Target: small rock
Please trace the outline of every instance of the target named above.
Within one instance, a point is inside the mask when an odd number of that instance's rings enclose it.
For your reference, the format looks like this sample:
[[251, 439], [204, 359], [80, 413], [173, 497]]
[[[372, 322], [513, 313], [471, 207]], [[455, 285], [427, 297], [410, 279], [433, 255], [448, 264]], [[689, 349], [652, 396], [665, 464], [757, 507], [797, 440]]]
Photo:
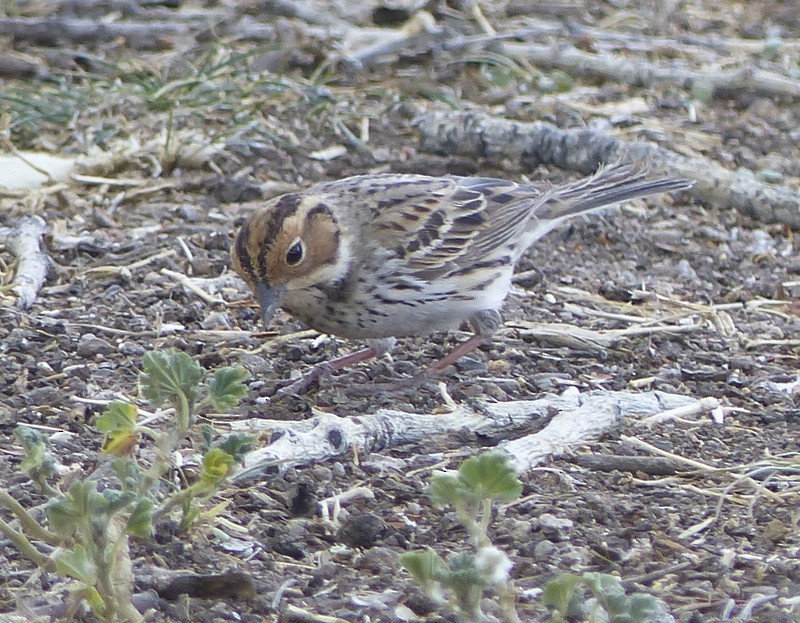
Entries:
[[120, 354], [130, 357], [139, 357], [144, 356], [145, 350], [140, 344], [133, 342], [121, 342], [118, 347], [118, 350]]
[[532, 530], [532, 526], [530, 521], [514, 521], [510, 533], [515, 541], [522, 541], [530, 539], [530, 534]]
[[395, 362], [392, 367], [395, 373], [399, 374], [412, 375], [416, 374], [419, 370], [419, 366], [413, 362], [409, 361], [402, 360]]
[[316, 513], [317, 505], [317, 497], [314, 484], [307, 480], [302, 480], [296, 483], [289, 495], [289, 509], [293, 517], [308, 516], [312, 516]]
[[64, 398], [61, 391], [51, 386], [47, 386], [33, 389], [25, 393], [24, 397], [26, 404], [31, 406], [54, 405], [60, 405], [63, 401]]
[[368, 549], [376, 545], [385, 534], [387, 529], [385, 523], [377, 516], [368, 512], [363, 513], [354, 513], [344, 522], [339, 531], [337, 537], [340, 542], [355, 548], [359, 548]]
[[549, 513], [545, 513], [538, 517], [536, 523], [536, 528], [542, 532], [547, 538], [556, 541], [561, 541], [567, 539], [574, 525], [573, 521], [564, 517], [558, 517]]
[[[306, 534], [305, 528], [295, 522], [290, 522], [284, 529], [277, 530], [271, 541], [272, 550], [279, 554], [288, 556], [297, 560], [303, 559], [307, 554], [306, 545], [304, 541]], [[298, 535], [298, 528], [300, 532]]]
[[455, 365], [460, 372], [485, 372], [487, 368], [485, 361], [476, 357], [466, 356], [458, 360]]
[[556, 550], [555, 544], [548, 540], [542, 540], [534, 548], [533, 555], [536, 561], [544, 561], [552, 557]]
[[182, 204], [177, 211], [178, 215], [184, 220], [188, 222], [196, 222], [200, 220], [203, 215], [199, 208], [193, 204]]
[[776, 250], [775, 246], [775, 242], [772, 237], [767, 231], [761, 230], [752, 230], [752, 240], [748, 247], [748, 252], [752, 255], [770, 255], [774, 254]]
[[320, 483], [324, 483], [329, 482], [333, 479], [333, 475], [332, 470], [328, 467], [324, 465], [314, 465], [310, 471], [313, 477], [313, 480]]
[[438, 610], [439, 604], [432, 598], [418, 591], [416, 591], [407, 597], [404, 603], [410, 610], [420, 617], [424, 617]]
[[91, 334], [86, 334], [81, 337], [76, 351], [78, 356], [88, 358], [93, 358], [99, 355], [107, 356], [113, 353], [116, 349], [108, 342]]
[[696, 272], [689, 262], [684, 258], [679, 261], [676, 267], [679, 275], [683, 278], [688, 281], [696, 280], [698, 276]]
[[365, 552], [358, 560], [356, 564], [357, 568], [363, 570], [367, 571], [376, 576], [383, 574], [397, 572], [398, 568], [397, 555], [390, 547], [379, 547], [372, 548]]
[[335, 563], [329, 561], [323, 563], [313, 571], [307, 585], [302, 589], [304, 594], [309, 595], [315, 595], [324, 584], [333, 579], [341, 574], [341, 566]]

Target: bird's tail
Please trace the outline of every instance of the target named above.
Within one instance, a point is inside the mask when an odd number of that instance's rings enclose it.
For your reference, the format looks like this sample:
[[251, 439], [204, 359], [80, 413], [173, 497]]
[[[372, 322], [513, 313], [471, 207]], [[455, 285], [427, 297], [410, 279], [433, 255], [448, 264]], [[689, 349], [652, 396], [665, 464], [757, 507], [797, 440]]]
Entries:
[[693, 185], [692, 181], [684, 178], [666, 177], [649, 178], [649, 172], [646, 166], [637, 166], [629, 164], [618, 163], [602, 168], [592, 177], [552, 190], [549, 199], [545, 201], [547, 214], [541, 214], [537, 216], [560, 220], [622, 202], [655, 194], [688, 189]]

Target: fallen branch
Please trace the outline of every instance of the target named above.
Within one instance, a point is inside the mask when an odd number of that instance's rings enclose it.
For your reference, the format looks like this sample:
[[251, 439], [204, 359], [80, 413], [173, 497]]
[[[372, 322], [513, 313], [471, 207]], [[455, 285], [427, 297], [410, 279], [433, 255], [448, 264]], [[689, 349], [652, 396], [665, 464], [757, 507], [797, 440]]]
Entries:
[[557, 45], [503, 43], [503, 53], [513, 57], [523, 58], [541, 68], [561, 70], [573, 76], [595, 79], [601, 78], [616, 83], [623, 83], [639, 87], [649, 87], [661, 84], [672, 84], [691, 91], [695, 87], [701, 88], [712, 95], [717, 96], [740, 92], [750, 92], [770, 96], [800, 97], [800, 81], [754, 67], [743, 66], [732, 69], [713, 67], [705, 69], [690, 69], [676, 63], [671, 65], [655, 63], [637, 58], [607, 54], [599, 55], [585, 52], [560, 41]]
[[28, 79], [42, 76], [45, 72], [35, 63], [18, 55], [6, 53], [0, 53], [0, 76], [7, 78]]
[[312, 24], [323, 26], [335, 27], [344, 30], [349, 30], [352, 26], [347, 22], [337, 17], [329, 11], [320, 11], [317, 6], [310, 3], [306, 3], [296, 0], [261, 0], [256, 6], [259, 14], [266, 15], [274, 15], [297, 19]]
[[784, 223], [800, 229], [800, 195], [788, 188], [764, 184], [748, 172], [732, 172], [706, 159], [685, 157], [648, 142], [625, 142], [606, 134], [586, 129], [562, 129], [544, 122], [525, 123], [492, 117], [479, 113], [434, 111], [422, 114], [417, 121], [423, 150], [454, 156], [481, 157], [496, 160], [511, 158], [532, 169], [543, 164], [587, 174], [594, 172], [601, 164], [621, 160], [650, 163], [655, 168], [676, 176], [695, 180], [695, 184], [689, 192], [704, 203], [731, 207], [763, 223]]
[[364, 454], [465, 430], [489, 438], [508, 435], [510, 431], [527, 427], [532, 420], [550, 418], [554, 410], [559, 412], [542, 431], [516, 440], [502, 442], [496, 447], [508, 455], [521, 473], [553, 456], [558, 456], [598, 438], [625, 417], [640, 417], [699, 402], [691, 397], [659, 392], [590, 392], [582, 394], [572, 387], [559, 395], [549, 394], [540, 399], [497, 403], [479, 401], [456, 406], [449, 414], [422, 415], [387, 409], [354, 418], [343, 418], [332, 414], [319, 412], [309, 420], [294, 422], [258, 419], [229, 423], [233, 430], [262, 433], [269, 430], [272, 441], [269, 445], [246, 455], [243, 468], [233, 479], [239, 483], [258, 477], [267, 469], [282, 471], [288, 468], [326, 460], [353, 453]]
[[672, 335], [690, 333], [702, 330], [703, 326], [699, 324], [676, 325], [636, 326], [623, 329], [613, 329], [597, 331], [566, 323], [539, 323], [519, 320], [506, 323], [506, 328], [514, 329], [520, 338], [544, 343], [557, 347], [564, 347], [585, 352], [604, 352], [609, 348], [613, 348], [621, 341], [637, 337], [665, 334]]
[[21, 217], [15, 229], [10, 232], [8, 239], [8, 248], [18, 259], [16, 274], [11, 289], [18, 297], [17, 306], [23, 309], [29, 309], [35, 301], [38, 293], [44, 283], [48, 270], [50, 261], [48, 256], [42, 249], [42, 237], [46, 228], [45, 222], [41, 217], [34, 215], [28, 215]]
[[630, 455], [588, 454], [580, 454], [573, 458], [574, 463], [586, 469], [597, 472], [603, 472], [618, 471], [636, 473], [641, 473], [653, 476], [671, 476], [677, 474], [680, 470], [680, 465], [666, 458]]
[[[188, 25], [174, 22], [157, 21], [135, 22], [107, 22], [98, 20], [63, 17], [50, 18], [5, 18], [0, 21], [0, 35], [10, 36], [40, 45], [52, 46], [65, 42], [75, 42], [95, 44], [114, 40], [118, 38], [125, 39], [128, 46], [138, 49], [163, 49], [171, 46], [170, 41], [176, 41], [189, 35], [192, 29]], [[200, 25], [194, 29], [199, 30]]]

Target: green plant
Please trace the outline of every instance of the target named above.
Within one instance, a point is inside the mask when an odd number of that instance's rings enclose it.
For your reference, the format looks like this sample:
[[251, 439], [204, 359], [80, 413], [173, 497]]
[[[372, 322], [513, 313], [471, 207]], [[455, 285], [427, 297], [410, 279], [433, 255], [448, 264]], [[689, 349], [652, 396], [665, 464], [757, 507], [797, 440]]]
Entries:
[[658, 601], [652, 596], [639, 593], [627, 595], [618, 577], [600, 573], [587, 573], [580, 576], [574, 574], [564, 573], [547, 584], [543, 589], [542, 598], [543, 603], [554, 608], [550, 619], [554, 623], [562, 623], [568, 621], [580, 621], [618, 623], [647, 623], [653, 620], [659, 611]]
[[[156, 428], [139, 422], [139, 411], [133, 403], [112, 401], [95, 424], [104, 437], [102, 451], [111, 470], [100, 469], [90, 476], [66, 485], [58, 480], [62, 473], [45, 437], [31, 428], [19, 427], [15, 433], [27, 454], [21, 466], [41, 491], [51, 497], [45, 513], [47, 527], [5, 491], [0, 490], [0, 502], [15, 518], [21, 530], [0, 518], [0, 532], [12, 541], [19, 551], [43, 569], [74, 579], [72, 610], [84, 600], [98, 619], [117, 622], [141, 621], [141, 616], [131, 603], [133, 578], [128, 550], [128, 536], [146, 538], [152, 533], [154, 521], [179, 509], [181, 529], [188, 529], [199, 516], [198, 502], [208, 499], [224, 482], [232, 465], [251, 447], [250, 437], [234, 433], [216, 441], [210, 426], [196, 426], [197, 414], [210, 407], [222, 410], [233, 408], [245, 392], [246, 371], [232, 367], [217, 369], [203, 385], [204, 370], [187, 354], [172, 349], [145, 354], [139, 383], [140, 395], [155, 407], [165, 406], [163, 426]], [[199, 476], [190, 484], [183, 478], [182, 487], [164, 477], [171, 471], [171, 456], [190, 439], [201, 454]], [[147, 463], [133, 457], [148, 450], [151, 455]], [[140, 448], [140, 439], [147, 438], [152, 442]]]
[[469, 535], [471, 551], [452, 554], [445, 559], [431, 549], [403, 554], [399, 562], [419, 583], [428, 596], [441, 603], [447, 601], [459, 615], [470, 621], [482, 622], [491, 620], [481, 609], [481, 600], [486, 592], [491, 592], [506, 621], [519, 622], [514, 604], [515, 593], [510, 574], [512, 563], [506, 554], [493, 545], [487, 533], [495, 502], [508, 502], [517, 498], [521, 491], [521, 484], [505, 456], [495, 453], [488, 453], [465, 460], [457, 472], [445, 472], [434, 475], [431, 482], [430, 495], [432, 502], [438, 507], [453, 506], [459, 520]]

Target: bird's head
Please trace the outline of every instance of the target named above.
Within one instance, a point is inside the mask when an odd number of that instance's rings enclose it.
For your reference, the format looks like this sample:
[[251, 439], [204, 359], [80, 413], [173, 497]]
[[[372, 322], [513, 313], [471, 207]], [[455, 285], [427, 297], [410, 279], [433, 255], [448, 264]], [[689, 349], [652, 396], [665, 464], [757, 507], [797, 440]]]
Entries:
[[334, 284], [346, 274], [349, 266], [349, 256], [340, 226], [331, 208], [321, 196], [295, 193], [273, 199], [249, 217], [238, 234], [232, 246], [231, 255], [233, 268], [250, 286], [262, 308], [262, 317], [266, 326], [281, 303], [286, 293], [315, 286]]

